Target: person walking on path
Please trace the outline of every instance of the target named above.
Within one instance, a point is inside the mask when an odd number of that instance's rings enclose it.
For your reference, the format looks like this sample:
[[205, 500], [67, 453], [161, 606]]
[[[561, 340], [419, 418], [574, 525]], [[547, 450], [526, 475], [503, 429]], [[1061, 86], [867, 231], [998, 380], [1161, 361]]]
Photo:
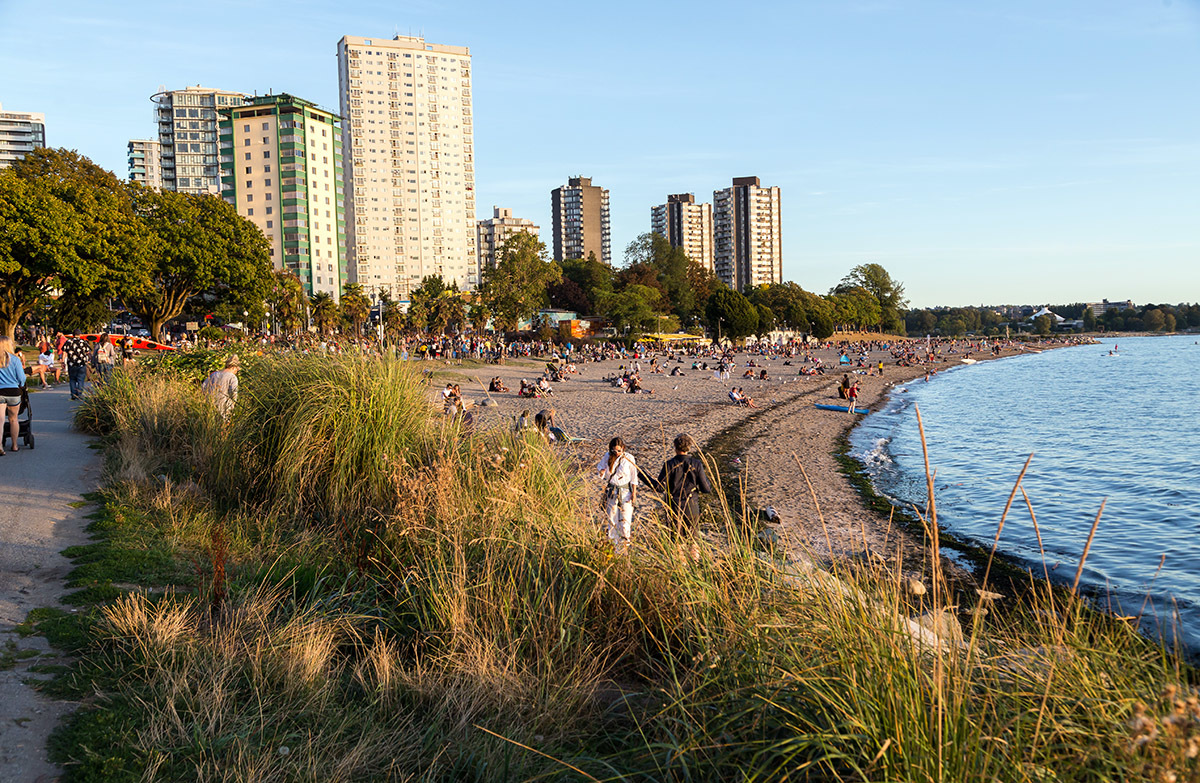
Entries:
[[226, 360], [223, 369], [212, 372], [201, 385], [201, 389], [206, 393], [226, 421], [230, 420], [238, 394], [238, 381], [237, 374], [240, 369], [240, 360], [236, 354], [232, 354]]
[[102, 383], [106, 384], [110, 381], [116, 358], [117, 351], [110, 338], [109, 333], [105, 332], [100, 335], [95, 354], [96, 368]]
[[624, 441], [619, 437], [615, 437], [610, 441], [608, 454], [598, 463], [597, 468], [605, 484], [604, 505], [608, 520], [608, 534], [613, 543], [614, 551], [619, 552], [628, 544], [638, 484], [637, 465], [633, 455], [626, 453]]
[[75, 334], [64, 343], [63, 353], [67, 366], [71, 400], [76, 400], [82, 397], [86, 386], [88, 364], [90, 356], [90, 351], [86, 343]]
[[[20, 408], [22, 391], [27, 383], [22, 355], [16, 353], [14, 341], [7, 337], [0, 337], [0, 404], [4, 409], [7, 420], [12, 451], [18, 451], [18, 438], [19, 432], [18, 415]], [[6, 453], [0, 444], [0, 457]], [[1, 445], [4, 438], [0, 438]], [[0, 422], [1, 427], [5, 422]]]
[[689, 435], [680, 433], [674, 440], [675, 456], [665, 462], [658, 477], [658, 486], [665, 496], [678, 535], [694, 536], [698, 531], [700, 511], [698, 493], [711, 493], [713, 488], [707, 476], [703, 462], [698, 456], [689, 456], [694, 447], [694, 441]]

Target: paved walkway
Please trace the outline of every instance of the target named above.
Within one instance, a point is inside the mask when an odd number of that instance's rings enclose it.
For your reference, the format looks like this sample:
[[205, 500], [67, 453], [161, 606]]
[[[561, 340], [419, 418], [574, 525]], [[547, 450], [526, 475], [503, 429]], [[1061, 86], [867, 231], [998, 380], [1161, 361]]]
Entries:
[[35, 650], [45, 655], [18, 660], [12, 669], [0, 668], [0, 781], [7, 783], [38, 783], [55, 780], [61, 771], [46, 760], [45, 741], [60, 719], [73, 708], [72, 704], [47, 700], [23, 682], [35, 676], [27, 671], [28, 666], [54, 658], [43, 637], [22, 638], [11, 631], [33, 607], [58, 606], [71, 565], [60, 553], [65, 547], [87, 542], [84, 516], [91, 510], [74, 508], [82, 494], [96, 489], [100, 474], [99, 452], [88, 448], [88, 439], [71, 428], [71, 413], [76, 403], [70, 402], [66, 383], [52, 389], [32, 392], [31, 401], [36, 448], [0, 456], [0, 661], [11, 660], [10, 644], [21, 650]]

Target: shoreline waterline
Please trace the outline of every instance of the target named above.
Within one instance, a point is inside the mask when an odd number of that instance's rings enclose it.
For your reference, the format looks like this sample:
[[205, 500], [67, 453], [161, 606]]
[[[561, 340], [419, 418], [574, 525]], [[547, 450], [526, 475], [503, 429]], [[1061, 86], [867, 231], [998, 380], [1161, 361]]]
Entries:
[[[1200, 385], [1187, 380], [1193, 360], [1177, 349], [1191, 348], [1192, 337], [1138, 338], [1121, 335], [1091, 347], [1078, 347], [1026, 364], [1009, 364], [1002, 377], [993, 369], [958, 377], [953, 384], [919, 386], [895, 393], [850, 436], [850, 451], [878, 492], [899, 506], [924, 505], [924, 475], [919, 463], [914, 410], [919, 404], [938, 476], [937, 499], [941, 526], [968, 546], [992, 547], [1005, 503], [1027, 457], [1035, 454], [1000, 535], [996, 553], [1020, 569], [1068, 588], [1079, 571], [1080, 586], [1097, 609], [1140, 623], [1142, 631], [1169, 644], [1179, 641], [1193, 656], [1197, 648], [1197, 552], [1186, 533], [1195, 526], [1195, 469], [1186, 465], [1187, 422], [1164, 416]], [[1102, 500], [1105, 504], [1092, 546], [1088, 537]], [[1146, 389], [1170, 389], [1169, 395], [1145, 394]], [[1120, 358], [1108, 357], [1115, 343], [1120, 343]]]

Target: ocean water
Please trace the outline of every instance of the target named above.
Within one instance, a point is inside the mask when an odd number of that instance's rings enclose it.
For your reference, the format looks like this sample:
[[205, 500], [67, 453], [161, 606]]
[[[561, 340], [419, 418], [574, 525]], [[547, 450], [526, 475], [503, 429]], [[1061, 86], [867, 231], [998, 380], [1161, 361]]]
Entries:
[[[990, 547], [1008, 497], [1028, 455], [1034, 455], [1022, 484], [1030, 499], [1040, 530], [1051, 579], [1069, 584], [1074, 577], [1088, 534], [1102, 501], [1107, 501], [1081, 578], [1101, 605], [1121, 614], [1138, 615], [1148, 595], [1146, 630], [1177, 635], [1194, 652], [1200, 649], [1200, 345], [1196, 336], [1104, 339], [1100, 345], [1080, 346], [963, 366], [896, 387], [882, 410], [870, 415], [851, 433], [851, 452], [871, 474], [877, 490], [903, 504], [925, 508], [926, 480], [915, 410], [919, 405], [933, 470], [939, 523], [944, 528]], [[1042, 574], [1042, 556], [1028, 509], [1018, 492], [1002, 533], [998, 549]], [[1107, 355], [1117, 345], [1119, 356]]]

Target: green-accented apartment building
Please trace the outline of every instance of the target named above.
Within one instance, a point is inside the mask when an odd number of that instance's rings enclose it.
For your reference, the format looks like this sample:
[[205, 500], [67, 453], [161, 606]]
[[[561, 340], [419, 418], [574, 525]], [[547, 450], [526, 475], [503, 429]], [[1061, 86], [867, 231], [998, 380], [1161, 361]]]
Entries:
[[324, 291], [339, 300], [347, 276], [340, 140], [340, 117], [309, 102], [286, 94], [247, 97], [245, 105], [221, 110], [219, 129], [222, 196], [245, 217], [258, 225], [270, 242], [273, 267], [294, 272], [310, 295]]

